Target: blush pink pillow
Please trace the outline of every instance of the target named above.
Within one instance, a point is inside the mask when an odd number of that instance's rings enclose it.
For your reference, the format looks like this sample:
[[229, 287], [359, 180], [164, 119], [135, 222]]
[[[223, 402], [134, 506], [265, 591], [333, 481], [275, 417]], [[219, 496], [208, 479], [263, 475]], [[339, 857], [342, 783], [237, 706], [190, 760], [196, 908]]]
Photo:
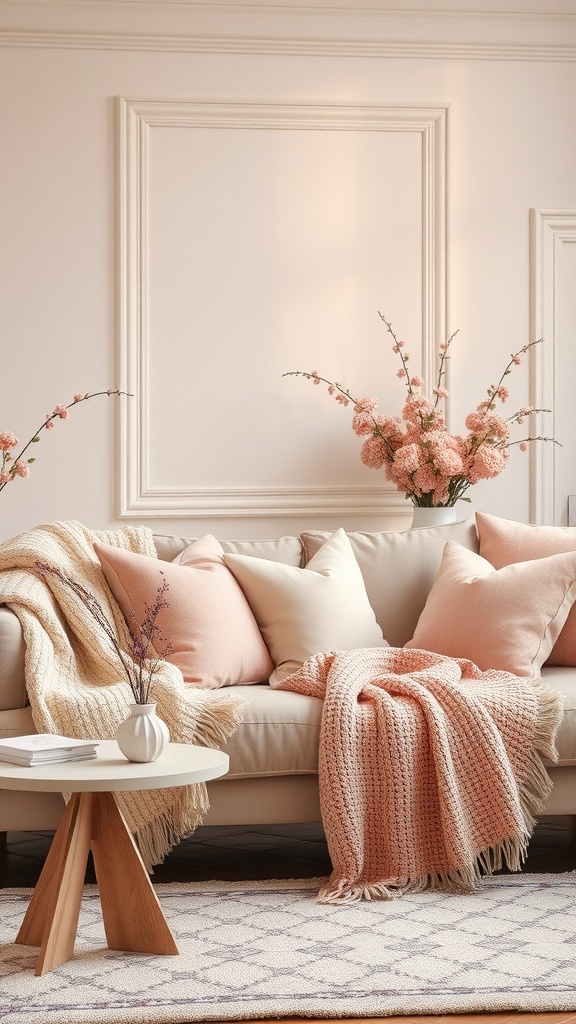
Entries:
[[[560, 553], [576, 551], [576, 528], [569, 528], [527, 525], [478, 512], [475, 516], [480, 545], [480, 554], [498, 569], [516, 562], [537, 559]], [[548, 658], [548, 663], [558, 665], [576, 666], [576, 606], [570, 612], [566, 622]]]
[[169, 606], [160, 612], [158, 622], [163, 636], [172, 643], [172, 652], [165, 658], [180, 669], [186, 682], [202, 688], [212, 688], [267, 680], [273, 668], [268, 651], [251, 610], [236, 579], [224, 563], [222, 547], [214, 537], [209, 535], [191, 544], [172, 564], [102, 543], [95, 543], [94, 547], [100, 561], [106, 580], [128, 623], [133, 609], [139, 622], [145, 616], [145, 603], [153, 604], [163, 579], [167, 581], [169, 588], [165, 596]]
[[453, 542], [447, 542], [440, 569], [416, 628], [413, 639], [405, 646], [472, 661], [482, 670], [501, 669], [519, 676], [537, 677], [557, 638], [576, 598], [576, 553], [556, 555], [532, 561], [520, 562], [497, 570], [485, 558]]

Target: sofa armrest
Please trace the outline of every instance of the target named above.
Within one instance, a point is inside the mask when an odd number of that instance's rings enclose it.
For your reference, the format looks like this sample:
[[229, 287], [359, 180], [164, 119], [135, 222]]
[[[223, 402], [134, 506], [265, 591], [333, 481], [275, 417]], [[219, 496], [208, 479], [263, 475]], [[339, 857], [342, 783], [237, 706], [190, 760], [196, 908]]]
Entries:
[[27, 703], [24, 667], [24, 660], [25, 646], [21, 626], [18, 618], [11, 609], [4, 605], [0, 605], [0, 711], [22, 708]]

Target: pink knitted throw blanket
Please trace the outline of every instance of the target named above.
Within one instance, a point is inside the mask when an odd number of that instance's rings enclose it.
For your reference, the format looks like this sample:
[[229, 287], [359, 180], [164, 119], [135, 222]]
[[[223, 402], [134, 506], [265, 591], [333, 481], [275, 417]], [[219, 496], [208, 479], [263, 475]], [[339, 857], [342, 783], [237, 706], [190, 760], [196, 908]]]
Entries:
[[556, 759], [555, 735], [562, 716], [563, 698], [539, 681], [529, 681], [501, 671], [482, 672], [470, 662], [415, 649], [377, 648], [319, 654], [306, 661], [301, 670], [276, 685], [324, 700], [319, 753], [319, 775], [322, 818], [334, 871], [319, 895], [320, 902], [346, 902], [359, 899], [392, 898], [410, 890], [427, 888], [472, 889], [484, 875], [506, 864], [519, 871], [537, 814], [552, 786], [542, 758]]

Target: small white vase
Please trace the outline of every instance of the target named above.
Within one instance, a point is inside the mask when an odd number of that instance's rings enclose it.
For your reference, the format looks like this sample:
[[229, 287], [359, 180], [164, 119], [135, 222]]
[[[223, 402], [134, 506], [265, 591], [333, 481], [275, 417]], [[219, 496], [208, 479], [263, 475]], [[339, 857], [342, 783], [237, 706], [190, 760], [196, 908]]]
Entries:
[[433, 527], [453, 523], [457, 521], [456, 510], [454, 506], [435, 506], [428, 507], [414, 506], [412, 525], [411, 529], [418, 528]]
[[116, 740], [121, 751], [128, 760], [136, 762], [151, 762], [156, 760], [162, 753], [170, 739], [168, 728], [163, 720], [156, 713], [156, 702], [147, 704], [130, 704], [130, 717], [121, 723], [117, 731]]

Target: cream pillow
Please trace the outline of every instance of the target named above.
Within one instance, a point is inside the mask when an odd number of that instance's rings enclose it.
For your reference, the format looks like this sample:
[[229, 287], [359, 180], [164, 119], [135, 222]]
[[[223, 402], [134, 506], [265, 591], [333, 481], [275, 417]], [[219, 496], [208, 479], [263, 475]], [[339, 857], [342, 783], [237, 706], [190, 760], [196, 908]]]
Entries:
[[176, 563], [170, 563], [102, 543], [94, 545], [108, 584], [128, 623], [134, 610], [137, 621], [142, 622], [146, 612], [146, 604], [153, 604], [163, 578], [170, 588], [165, 596], [168, 606], [159, 613], [158, 624], [165, 639], [171, 643], [173, 649], [165, 658], [181, 670], [185, 682], [207, 689], [266, 680], [273, 668], [268, 652], [248, 603], [234, 577], [224, 564], [222, 547], [214, 536], [209, 535], [189, 545], [179, 556]]
[[557, 638], [576, 598], [576, 553], [557, 555], [532, 561], [520, 562], [497, 570], [483, 557], [453, 542], [447, 542], [437, 577], [416, 628], [414, 638], [404, 646], [432, 651], [443, 655], [471, 660], [482, 670], [502, 669], [519, 676], [537, 677]]
[[[480, 554], [498, 569], [516, 562], [537, 559], [565, 552], [576, 552], [576, 529], [568, 527], [533, 526], [508, 520], [477, 512], [476, 521], [480, 545]], [[576, 607], [573, 607], [548, 659], [548, 664], [576, 666]]]
[[344, 529], [339, 529], [320, 548], [303, 569], [261, 558], [238, 554], [224, 554], [224, 560], [238, 581], [255, 616], [275, 666], [275, 670], [270, 677], [270, 684], [277, 683], [300, 668], [309, 657], [320, 652], [387, 645], [369, 602], [361, 572]]

